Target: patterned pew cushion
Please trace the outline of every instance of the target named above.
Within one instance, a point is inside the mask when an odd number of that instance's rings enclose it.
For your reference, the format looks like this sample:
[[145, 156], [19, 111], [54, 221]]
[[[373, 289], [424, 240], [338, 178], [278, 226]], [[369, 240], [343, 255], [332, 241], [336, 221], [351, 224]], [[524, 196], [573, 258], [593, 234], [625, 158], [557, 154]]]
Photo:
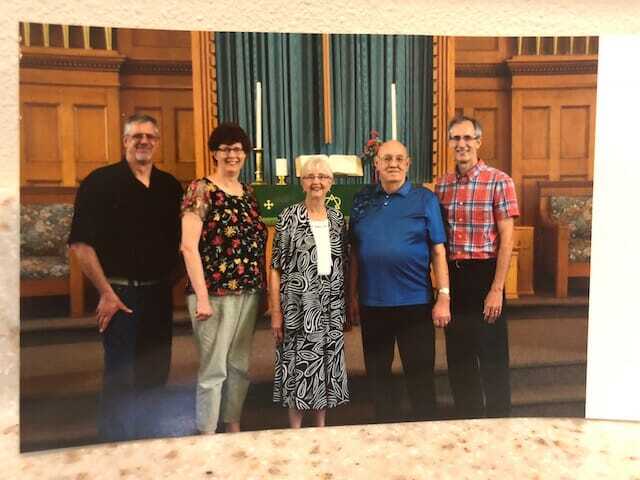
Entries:
[[570, 234], [569, 247], [569, 262], [588, 262], [590, 258], [591, 228], [592, 214], [592, 197], [584, 197], [558, 196], [550, 198], [551, 214], [552, 219], [559, 223], [568, 225]]
[[34, 256], [28, 257], [23, 256], [20, 261], [21, 279], [30, 279], [64, 278], [69, 275], [69, 267], [68, 262], [61, 263], [60, 257], [54, 257], [48, 256], [38, 257]]
[[21, 278], [37, 279], [51, 277], [62, 277], [68, 275], [69, 271], [67, 248], [66, 243], [70, 229], [73, 212], [73, 205], [67, 204], [35, 204], [21, 206], [21, 232], [20, 236], [21, 256]]

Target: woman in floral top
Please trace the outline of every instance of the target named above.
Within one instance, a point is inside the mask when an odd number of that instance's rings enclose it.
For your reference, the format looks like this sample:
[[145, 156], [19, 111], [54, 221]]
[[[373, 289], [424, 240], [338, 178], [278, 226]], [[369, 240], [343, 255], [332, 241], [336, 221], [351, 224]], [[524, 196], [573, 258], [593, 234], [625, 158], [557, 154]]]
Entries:
[[227, 432], [239, 431], [241, 412], [249, 384], [248, 374], [250, 351], [260, 296], [265, 287], [264, 258], [267, 230], [260, 217], [258, 206], [252, 188], [239, 182], [239, 175], [251, 147], [249, 139], [241, 127], [233, 124], [221, 124], [211, 134], [208, 145], [213, 154], [214, 173], [192, 182], [185, 193], [182, 204], [182, 250], [188, 274], [187, 301], [200, 357], [196, 404], [196, 420], [199, 431], [203, 433], [214, 433], [220, 416]]

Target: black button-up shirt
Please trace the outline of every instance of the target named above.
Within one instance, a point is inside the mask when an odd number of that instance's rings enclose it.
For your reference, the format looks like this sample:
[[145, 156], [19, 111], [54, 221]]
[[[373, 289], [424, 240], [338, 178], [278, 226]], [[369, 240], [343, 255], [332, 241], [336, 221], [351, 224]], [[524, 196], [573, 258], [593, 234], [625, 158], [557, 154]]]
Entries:
[[168, 278], [179, 261], [181, 185], [173, 176], [154, 167], [152, 169], [149, 188], [136, 179], [127, 162], [123, 159], [120, 163], [99, 168], [88, 175], [79, 187], [76, 198], [74, 215], [68, 243], [86, 243], [94, 248], [106, 276], [124, 278], [131, 280], [159, 280]]

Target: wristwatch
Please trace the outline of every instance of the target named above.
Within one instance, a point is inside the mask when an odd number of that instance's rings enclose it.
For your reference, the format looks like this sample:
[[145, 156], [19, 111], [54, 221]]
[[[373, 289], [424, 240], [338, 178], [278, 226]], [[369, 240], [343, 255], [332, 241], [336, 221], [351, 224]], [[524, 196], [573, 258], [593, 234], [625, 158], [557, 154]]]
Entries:
[[449, 296], [450, 296], [450, 289], [447, 287], [443, 287], [438, 289], [438, 295], [442, 295], [443, 294]]

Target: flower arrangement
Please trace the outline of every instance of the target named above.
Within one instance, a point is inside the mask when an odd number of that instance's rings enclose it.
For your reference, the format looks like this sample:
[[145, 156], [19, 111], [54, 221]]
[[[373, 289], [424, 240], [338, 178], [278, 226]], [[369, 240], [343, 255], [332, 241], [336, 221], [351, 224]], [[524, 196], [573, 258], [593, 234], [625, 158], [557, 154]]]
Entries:
[[372, 181], [377, 182], [377, 173], [374, 166], [374, 158], [376, 155], [380, 146], [383, 142], [380, 138], [380, 133], [375, 130], [371, 130], [370, 137], [365, 144], [363, 150], [361, 157], [364, 166], [365, 165], [369, 164], [372, 173], [371, 175]]
[[362, 156], [363, 160], [368, 160], [372, 161], [376, 154], [381, 144], [384, 142], [379, 138], [380, 136], [379, 132], [375, 130], [371, 130], [370, 137], [364, 146]]

